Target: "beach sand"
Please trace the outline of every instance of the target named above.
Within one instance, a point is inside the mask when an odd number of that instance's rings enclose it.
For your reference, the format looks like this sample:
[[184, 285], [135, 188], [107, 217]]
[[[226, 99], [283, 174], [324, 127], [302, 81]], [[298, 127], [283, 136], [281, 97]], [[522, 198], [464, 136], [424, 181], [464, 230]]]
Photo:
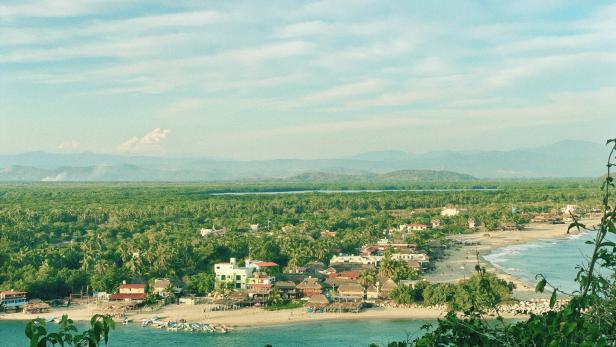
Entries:
[[[526, 283], [515, 277], [502, 271], [483, 259], [483, 257], [498, 248], [513, 245], [527, 243], [538, 240], [565, 239], [570, 235], [576, 234], [578, 230], [571, 230], [571, 234], [567, 234], [568, 224], [549, 224], [529, 223], [522, 231], [508, 231], [480, 232], [464, 235], [454, 235], [451, 239], [462, 241], [478, 241], [480, 245], [460, 246], [449, 250], [448, 255], [444, 260], [436, 263], [436, 270], [424, 276], [430, 283], [456, 282], [472, 276], [475, 272], [475, 266], [477, 262], [477, 252], [479, 256], [479, 263], [490, 272], [494, 272], [501, 278], [516, 284], [513, 296], [521, 300], [528, 300], [534, 298], [545, 298], [548, 294], [534, 293], [534, 283]], [[589, 227], [599, 224], [599, 220], [583, 220], [582, 223]]]

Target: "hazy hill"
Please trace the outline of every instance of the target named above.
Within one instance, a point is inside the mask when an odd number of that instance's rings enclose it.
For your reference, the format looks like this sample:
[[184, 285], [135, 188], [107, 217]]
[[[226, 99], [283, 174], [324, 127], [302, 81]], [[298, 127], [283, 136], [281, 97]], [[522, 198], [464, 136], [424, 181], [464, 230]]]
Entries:
[[448, 171], [422, 170], [400, 170], [381, 174], [370, 173], [354, 174], [341, 174], [322, 172], [308, 172], [288, 178], [287, 181], [300, 182], [347, 182], [351, 181], [356, 182], [407, 182], [412, 181], [419, 182], [448, 181], [469, 181], [478, 179], [472, 176]]
[[[598, 177], [603, 174], [607, 152], [605, 145], [588, 142], [572, 141], [564, 141], [551, 145], [507, 151], [440, 151], [418, 154], [396, 151], [385, 151], [365, 153], [346, 158], [312, 160], [290, 159], [239, 161], [204, 158], [178, 157], [127, 156], [90, 153], [62, 154], [42, 152], [33, 152], [15, 155], [0, 155], [0, 181], [196, 181], [286, 179], [295, 176], [294, 180], [319, 180], [323, 181], [346, 178], [384, 180], [430, 180], [439, 172], [443, 180], [460, 180], [459, 173], [480, 178], [580, 177]], [[426, 170], [423, 176], [420, 170]]]

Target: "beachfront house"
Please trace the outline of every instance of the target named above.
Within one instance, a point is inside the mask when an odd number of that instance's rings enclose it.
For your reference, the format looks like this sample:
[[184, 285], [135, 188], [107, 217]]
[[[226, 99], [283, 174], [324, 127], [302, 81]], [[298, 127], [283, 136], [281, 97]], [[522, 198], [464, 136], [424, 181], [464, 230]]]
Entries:
[[256, 267], [240, 267], [237, 263], [235, 258], [230, 258], [230, 261], [227, 263], [216, 263], [214, 267], [216, 278], [215, 277], [216, 286], [218, 286], [222, 283], [232, 283], [235, 289], [247, 289], [247, 281], [252, 275]]
[[296, 284], [294, 282], [290, 281], [277, 281], [274, 283], [274, 287], [277, 288], [280, 292], [283, 298], [288, 300], [291, 299], [295, 299], [299, 297], [301, 293], [300, 292], [297, 288]]
[[309, 277], [304, 279], [301, 283], [297, 285], [297, 288], [304, 297], [310, 297], [317, 294], [322, 294], [323, 289], [322, 285], [317, 278]]
[[27, 304], [27, 292], [9, 290], [7, 291], [0, 291], [0, 308], [7, 310], [7, 309], [14, 310], [18, 310]]
[[358, 283], [352, 282], [347, 282], [349, 283], [344, 283], [339, 286], [337, 291], [339, 296], [344, 299], [360, 300], [364, 298], [365, 294], [364, 287]]
[[380, 286], [380, 291], [379, 296], [384, 299], [388, 299], [390, 298], [390, 294], [397, 286], [395, 282], [391, 279], [386, 279], [381, 283], [377, 283], [377, 286], [381, 285]]
[[171, 294], [169, 290], [171, 285], [171, 281], [168, 279], [165, 278], [161, 279], [155, 279], [152, 288], [153, 293], [158, 295], [161, 296], [167, 296]]
[[317, 309], [322, 309], [328, 306], [330, 303], [329, 299], [324, 295], [322, 294], [316, 294], [312, 296], [311, 296], [306, 303], [306, 308], [314, 310]]
[[375, 300], [379, 298], [379, 292], [378, 288], [374, 285], [370, 285], [366, 290], [366, 299], [371, 301]]
[[136, 301], [143, 300], [147, 299], [145, 284], [127, 284], [125, 280], [119, 287], [119, 292], [115, 294], [112, 294], [110, 299], [113, 300]]
[[275, 278], [267, 275], [266, 273], [254, 272], [251, 277], [247, 279], [247, 288], [248, 294], [250, 298], [260, 298], [264, 299], [268, 298], [271, 292], [273, 286], [275, 282]]

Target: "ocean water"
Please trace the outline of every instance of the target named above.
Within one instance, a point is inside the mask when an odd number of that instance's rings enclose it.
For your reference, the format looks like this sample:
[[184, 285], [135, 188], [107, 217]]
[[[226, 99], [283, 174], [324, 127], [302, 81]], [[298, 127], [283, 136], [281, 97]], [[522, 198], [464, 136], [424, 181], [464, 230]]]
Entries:
[[594, 231], [575, 235], [571, 235], [564, 239], [556, 240], [540, 240], [531, 243], [502, 247], [483, 257], [488, 261], [501, 270], [519, 278], [530, 284], [536, 284], [536, 274], [543, 274], [548, 281], [560, 289], [569, 292], [579, 289], [579, 284], [574, 280], [578, 272], [576, 265], [586, 265], [593, 249], [592, 245], [584, 244], [595, 237]]
[[[363, 320], [361, 321], [329, 321], [302, 323], [281, 326], [247, 328], [234, 330], [224, 335], [212, 335], [200, 333], [171, 332], [150, 328], [143, 328], [137, 325], [119, 326], [111, 332], [108, 347], [135, 346], [223, 346], [262, 347], [270, 343], [273, 347], [282, 346], [326, 346], [331, 347], [362, 346], [367, 347], [371, 342], [381, 346], [388, 342], [402, 340], [409, 336], [421, 336], [421, 326], [431, 321], [423, 320]], [[18, 347], [27, 346], [27, 339], [24, 334], [25, 322], [13, 321], [0, 321], [0, 347]]]

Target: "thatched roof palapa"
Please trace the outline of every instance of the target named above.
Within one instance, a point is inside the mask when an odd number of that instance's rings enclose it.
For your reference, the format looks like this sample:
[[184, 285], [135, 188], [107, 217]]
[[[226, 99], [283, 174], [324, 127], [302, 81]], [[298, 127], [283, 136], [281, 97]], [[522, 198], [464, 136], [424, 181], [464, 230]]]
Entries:
[[296, 287], [299, 289], [305, 290], [306, 289], [322, 289], [322, 285], [321, 284], [318, 280], [317, 278], [309, 277], [305, 279]]
[[311, 307], [324, 307], [328, 305], [329, 305], [330, 301], [329, 300], [325, 295], [321, 294], [316, 294], [309, 298], [307, 302], [306, 306]]

